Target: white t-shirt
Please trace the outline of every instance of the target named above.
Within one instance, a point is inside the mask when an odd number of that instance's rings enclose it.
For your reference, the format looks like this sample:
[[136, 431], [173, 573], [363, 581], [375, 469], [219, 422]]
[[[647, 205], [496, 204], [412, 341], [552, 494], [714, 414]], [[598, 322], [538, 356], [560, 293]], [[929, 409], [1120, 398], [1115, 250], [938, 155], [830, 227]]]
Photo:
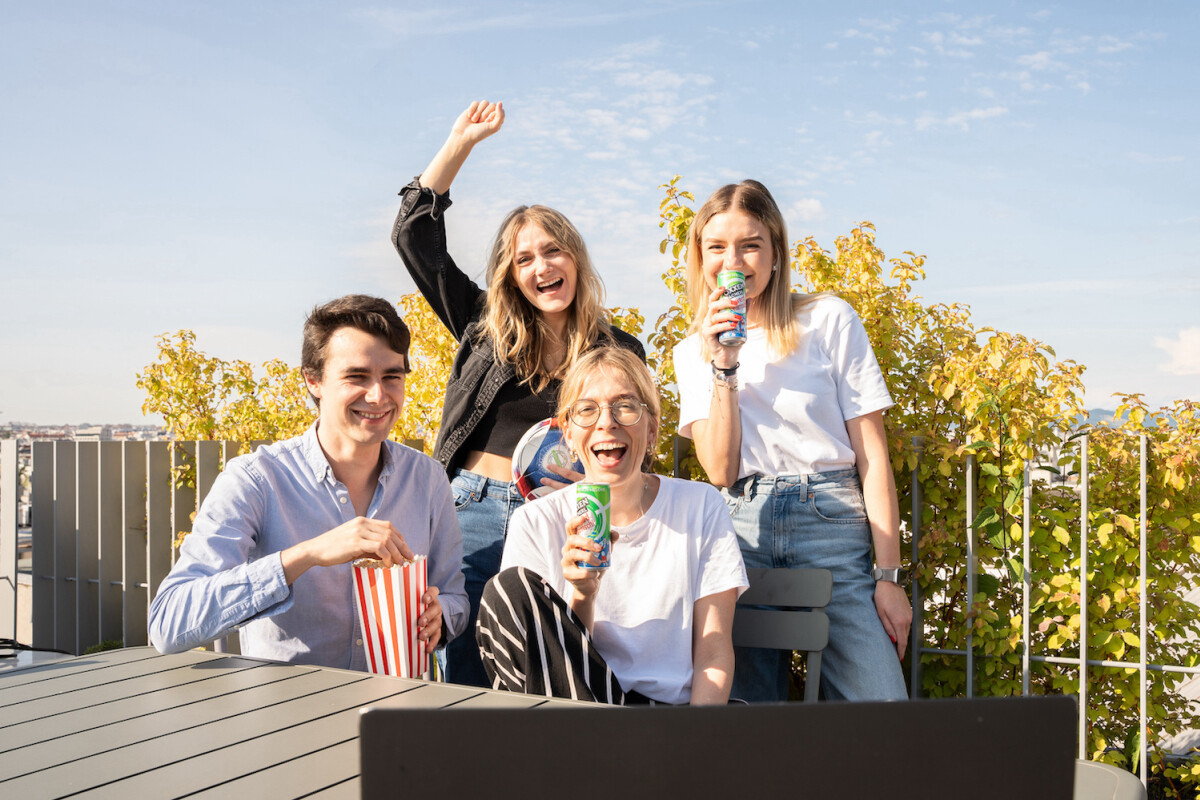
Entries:
[[[860, 319], [846, 302], [830, 295], [818, 298], [800, 313], [801, 338], [796, 350], [772, 361], [764, 329], [749, 327], [747, 341], [739, 353], [738, 402], [741, 420], [740, 476], [818, 473], [854, 467], [855, 457], [844, 421], [894, 405]], [[713, 388], [711, 363], [701, 360], [699, 332], [677, 344], [673, 356], [680, 396], [679, 434], [691, 438], [691, 423], [709, 417]]]
[[[693, 606], [696, 600], [734, 588], [743, 591], [749, 584], [727, 506], [717, 491], [707, 484], [662, 477], [659, 492], [643, 516], [631, 525], [619, 528], [620, 535], [611, 552], [611, 563], [595, 601], [593, 641], [626, 692], [634, 690], [657, 701], [679, 705], [690, 701], [693, 674], [692, 659]], [[566, 538], [565, 523], [575, 515], [575, 491], [569, 486], [521, 506], [513, 513], [500, 568], [523, 566], [539, 573], [564, 599], [570, 597], [574, 587], [562, 576], [561, 554]]]

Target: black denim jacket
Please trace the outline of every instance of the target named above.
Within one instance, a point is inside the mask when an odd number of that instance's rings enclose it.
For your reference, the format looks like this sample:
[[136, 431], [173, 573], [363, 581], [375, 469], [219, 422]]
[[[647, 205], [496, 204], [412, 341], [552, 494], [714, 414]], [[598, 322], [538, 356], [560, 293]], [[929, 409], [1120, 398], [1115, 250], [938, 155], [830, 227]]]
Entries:
[[[401, 205], [392, 233], [392, 241], [419, 290], [459, 344], [446, 390], [440, 427], [433, 455], [451, 473], [462, 464], [463, 445], [485, 414], [502, 386], [516, 377], [514, 365], [496, 361], [492, 339], [477, 336], [487, 294], [457, 267], [447, 250], [443, 213], [452, 204], [448, 193], [440, 195], [414, 181], [400, 191]], [[638, 339], [614, 327], [612, 333], [616, 343], [634, 352], [645, 362], [645, 349]]]

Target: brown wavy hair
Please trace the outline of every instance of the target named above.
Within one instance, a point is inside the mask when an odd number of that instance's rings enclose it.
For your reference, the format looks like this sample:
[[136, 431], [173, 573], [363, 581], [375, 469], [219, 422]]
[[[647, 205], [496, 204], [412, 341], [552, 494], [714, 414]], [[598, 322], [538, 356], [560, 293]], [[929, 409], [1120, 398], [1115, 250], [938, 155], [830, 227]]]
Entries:
[[[604, 287], [592, 264], [582, 237], [572, 223], [561, 213], [544, 205], [519, 206], [506, 216], [496, 235], [486, 269], [487, 297], [486, 310], [480, 332], [481, 338], [492, 338], [496, 361], [513, 363], [521, 381], [529, 382], [534, 391], [541, 391], [551, 379], [563, 377], [574, 362], [598, 341], [611, 341], [608, 313], [604, 306]], [[574, 262], [577, 278], [574, 298], [568, 309], [568, 317], [562, 343], [565, 349], [563, 360], [552, 369], [548, 363], [550, 350], [555, 334], [539, 312], [522, 293], [514, 277], [515, 252], [517, 233], [527, 224], [537, 224]]]

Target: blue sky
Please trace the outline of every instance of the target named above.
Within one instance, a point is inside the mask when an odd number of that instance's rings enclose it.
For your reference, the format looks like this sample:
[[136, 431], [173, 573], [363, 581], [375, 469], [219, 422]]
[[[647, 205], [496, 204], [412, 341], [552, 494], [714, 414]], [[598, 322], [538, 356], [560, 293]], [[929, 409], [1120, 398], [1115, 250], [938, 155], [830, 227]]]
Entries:
[[449, 223], [452, 253], [474, 275], [501, 215], [517, 203], [542, 202], [563, 210], [582, 230], [607, 286], [610, 304], [639, 305], [651, 320], [666, 307], [657, 223], [658, 187], [676, 173], [699, 198], [726, 182], [754, 176], [769, 185], [787, 214], [791, 239], [812, 235], [827, 248], [860, 220], [872, 220], [888, 256], [911, 250], [929, 256], [920, 293], [930, 300], [968, 303], [977, 324], [1026, 333], [1086, 366], [1087, 404], [1111, 408], [1115, 391], [1143, 392], [1155, 404], [1200, 394], [1200, 176], [1197, 171], [1200, 4], [887, 2], [457, 2], [432, 4], [61, 2], [6, 5], [0, 36], [4, 123], [0, 128], [0, 282], [0, 422], [142, 422], [134, 374], [154, 359], [156, 334], [190, 327], [203, 350], [225, 358], [298, 360], [300, 325], [313, 304], [353, 290], [396, 298], [413, 288], [387, 239], [399, 189], [428, 163], [458, 112], [473, 98], [503, 99], [509, 115], [503, 132], [479, 146], [454, 186]]

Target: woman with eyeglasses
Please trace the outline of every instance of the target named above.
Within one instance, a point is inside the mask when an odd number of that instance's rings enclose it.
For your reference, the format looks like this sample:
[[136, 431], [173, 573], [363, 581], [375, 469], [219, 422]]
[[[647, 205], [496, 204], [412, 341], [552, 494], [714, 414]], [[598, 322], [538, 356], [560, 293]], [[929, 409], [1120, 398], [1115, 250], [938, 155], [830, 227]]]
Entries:
[[[567, 369], [584, 353], [597, 346], [614, 344], [645, 357], [639, 340], [609, 324], [602, 284], [591, 263], [582, 236], [563, 214], [541, 205], [519, 206], [507, 215], [496, 235], [484, 276], [486, 289], [481, 288], [460, 269], [448, 253], [445, 215], [451, 204], [448, 189], [475, 146], [501, 129], [505, 116], [502, 103], [473, 102], [457, 118], [446, 141], [420, 176], [401, 191], [401, 205], [391, 238], [419, 290], [459, 344], [447, 385], [439, 431], [432, 455], [442, 463], [450, 478], [463, 539], [463, 570], [470, 607], [467, 631], [473, 631], [484, 583], [497, 572], [511, 513], [525, 501], [511, 470], [514, 450], [526, 431], [555, 413], [558, 387]], [[471, 635], [463, 635], [449, 642], [447, 676], [453, 683], [483, 686], [488, 682]]]
[[501, 572], [485, 587], [476, 636], [493, 688], [610, 703], [724, 704], [729, 701], [733, 662], [731, 628], [736, 597], [749, 586], [731, 521], [718, 492], [707, 484], [664, 477], [645, 471], [660, 422], [661, 405], [648, 368], [629, 351], [605, 346], [580, 357], [566, 376], [560, 393], [558, 417], [566, 440], [585, 466], [585, 480], [610, 485], [612, 545], [607, 570], [585, 569], [579, 563], [597, 564], [599, 546], [581, 533], [574, 488], [560, 489], [515, 511], [505, 547]]
[[[723, 488], [747, 566], [827, 568], [833, 575], [829, 644], [822, 654], [821, 688], [827, 699], [864, 700], [906, 699], [907, 691], [900, 665], [911, 626], [912, 611], [900, 565], [899, 513], [882, 414], [893, 403], [861, 321], [849, 304], [830, 294], [796, 294], [791, 289], [786, 226], [772, 195], [760, 182], [749, 180], [719, 188], [694, 215], [688, 238], [688, 291], [693, 315], [691, 335], [674, 348], [674, 361], [681, 398], [680, 434], [694, 439], [698, 458], [714, 484]], [[749, 701], [787, 700], [789, 660], [783, 651], [737, 648], [734, 696]], [[719, 272], [741, 271], [749, 307], [744, 338], [726, 343], [721, 338], [734, 328], [733, 301], [718, 282]]]

